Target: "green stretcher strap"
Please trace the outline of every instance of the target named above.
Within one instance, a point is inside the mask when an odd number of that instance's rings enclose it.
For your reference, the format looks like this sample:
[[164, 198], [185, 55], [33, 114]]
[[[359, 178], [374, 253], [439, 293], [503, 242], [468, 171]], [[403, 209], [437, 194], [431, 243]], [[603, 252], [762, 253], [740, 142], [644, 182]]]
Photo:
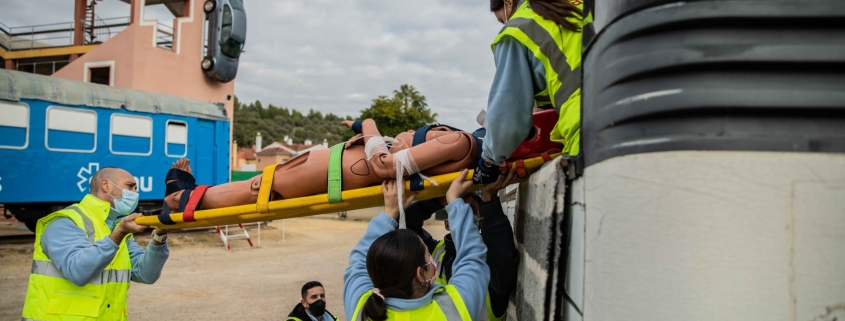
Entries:
[[335, 145], [331, 149], [328, 167], [328, 202], [332, 204], [343, 202], [341, 193], [342, 191], [342, 156], [344, 147], [343, 143]]

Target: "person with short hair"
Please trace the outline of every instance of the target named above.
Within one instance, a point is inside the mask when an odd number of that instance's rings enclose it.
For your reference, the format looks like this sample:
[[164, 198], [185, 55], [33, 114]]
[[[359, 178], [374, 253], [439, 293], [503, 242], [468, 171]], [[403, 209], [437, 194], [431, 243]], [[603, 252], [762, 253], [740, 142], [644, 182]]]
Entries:
[[326, 310], [326, 299], [325, 290], [322, 284], [317, 281], [311, 281], [303, 284], [301, 291], [301, 302], [297, 304], [287, 317], [286, 321], [337, 321], [336, 317]]
[[32, 267], [21, 320], [127, 320], [127, 293], [131, 281], [147, 284], [156, 282], [169, 255], [166, 239], [166, 231], [157, 229], [153, 232], [151, 241], [144, 250], [135, 242], [133, 234], [143, 232], [147, 227], [133, 222], [141, 213], [133, 213], [138, 203], [137, 183], [132, 175], [125, 170], [114, 167], [104, 167], [95, 173], [90, 182], [90, 193], [79, 202], [40, 219], [37, 224]]

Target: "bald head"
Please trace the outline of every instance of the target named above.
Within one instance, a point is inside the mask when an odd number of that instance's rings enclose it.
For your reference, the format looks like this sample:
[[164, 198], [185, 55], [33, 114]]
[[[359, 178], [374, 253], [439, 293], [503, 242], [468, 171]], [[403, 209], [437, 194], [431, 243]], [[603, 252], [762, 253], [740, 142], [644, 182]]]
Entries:
[[113, 197], [120, 198], [122, 194], [119, 189], [126, 189], [134, 191], [137, 191], [137, 184], [131, 174], [125, 170], [115, 167], [103, 167], [92, 176], [90, 183], [90, 193], [100, 199], [106, 201], [113, 202]]

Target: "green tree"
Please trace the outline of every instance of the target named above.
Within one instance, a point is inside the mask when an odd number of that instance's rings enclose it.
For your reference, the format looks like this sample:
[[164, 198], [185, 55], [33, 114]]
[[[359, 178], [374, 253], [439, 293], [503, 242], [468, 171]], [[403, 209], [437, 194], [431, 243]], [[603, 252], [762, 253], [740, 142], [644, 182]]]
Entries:
[[352, 119], [348, 117], [343, 118], [333, 114], [323, 114], [318, 111], [310, 110], [306, 115], [294, 109], [279, 107], [269, 104], [265, 108], [259, 100], [248, 104], [242, 102], [235, 96], [234, 105], [233, 138], [241, 147], [248, 147], [254, 144], [256, 132], [260, 132], [264, 138], [263, 145], [269, 145], [274, 141], [281, 141], [286, 134], [296, 143], [302, 143], [306, 140], [310, 140], [315, 144], [321, 144], [325, 138], [331, 146], [344, 141], [353, 135], [352, 131], [341, 126], [340, 122], [344, 119]]
[[425, 97], [418, 92], [414, 86], [406, 84], [401, 85], [399, 90], [394, 90], [394, 97], [402, 102], [402, 104], [405, 109], [414, 108], [420, 110], [426, 108], [428, 105]]
[[427, 106], [425, 96], [421, 94], [411, 85], [403, 84], [400, 89], [394, 91], [393, 97], [381, 96], [374, 99], [370, 107], [361, 111], [361, 115], [359, 119], [371, 118], [375, 121], [381, 134], [387, 136], [395, 136], [399, 133], [409, 130], [414, 130], [425, 125], [436, 122], [436, 118], [437, 114], [433, 114]]

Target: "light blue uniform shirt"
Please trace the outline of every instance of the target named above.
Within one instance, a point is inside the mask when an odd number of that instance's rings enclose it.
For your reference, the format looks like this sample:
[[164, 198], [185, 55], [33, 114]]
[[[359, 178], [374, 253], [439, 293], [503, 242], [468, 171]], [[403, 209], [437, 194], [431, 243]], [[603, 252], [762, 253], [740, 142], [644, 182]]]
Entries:
[[[109, 237], [91, 243], [84, 232], [70, 218], [58, 218], [51, 222], [45, 229], [41, 239], [41, 244], [43, 252], [66, 278], [78, 286], [83, 286], [103, 271], [114, 258], [119, 248]], [[169, 250], [167, 243], [156, 246], [149, 242], [146, 251], [135, 242], [134, 237], [126, 240], [132, 266], [131, 275], [131, 280], [138, 283], [153, 284], [160, 276], [161, 271], [169, 255]], [[106, 220], [107, 225], [111, 231], [124, 215], [120, 215], [111, 210]]]
[[[471, 318], [476, 321], [485, 308], [487, 286], [490, 278], [489, 268], [486, 264], [486, 248], [479, 233], [473, 222], [473, 217], [471, 209], [462, 199], [457, 199], [446, 207], [453, 239], [457, 251], [453, 266], [453, 275], [449, 282], [456, 287], [466, 305]], [[344, 274], [344, 286], [343, 299], [345, 312], [348, 319], [353, 319], [359, 299], [368, 291], [373, 289], [373, 285], [368, 275], [366, 267], [366, 258], [368, 250], [373, 242], [382, 235], [397, 228], [399, 224], [392, 218], [383, 212], [372, 219], [364, 236], [350, 254], [349, 265]], [[400, 311], [413, 310], [431, 304], [434, 292], [443, 286], [435, 283], [430, 290], [421, 298], [413, 299], [401, 299], [388, 297], [385, 301], [389, 309]]]
[[482, 157], [488, 163], [499, 165], [513, 153], [521, 142], [527, 138], [533, 119], [534, 95], [546, 89], [545, 69], [542, 63], [522, 44], [512, 37], [505, 36], [494, 47], [494, 59], [496, 67], [496, 71], [490, 91], [486, 116], [487, 120], [487, 131], [484, 139]]

